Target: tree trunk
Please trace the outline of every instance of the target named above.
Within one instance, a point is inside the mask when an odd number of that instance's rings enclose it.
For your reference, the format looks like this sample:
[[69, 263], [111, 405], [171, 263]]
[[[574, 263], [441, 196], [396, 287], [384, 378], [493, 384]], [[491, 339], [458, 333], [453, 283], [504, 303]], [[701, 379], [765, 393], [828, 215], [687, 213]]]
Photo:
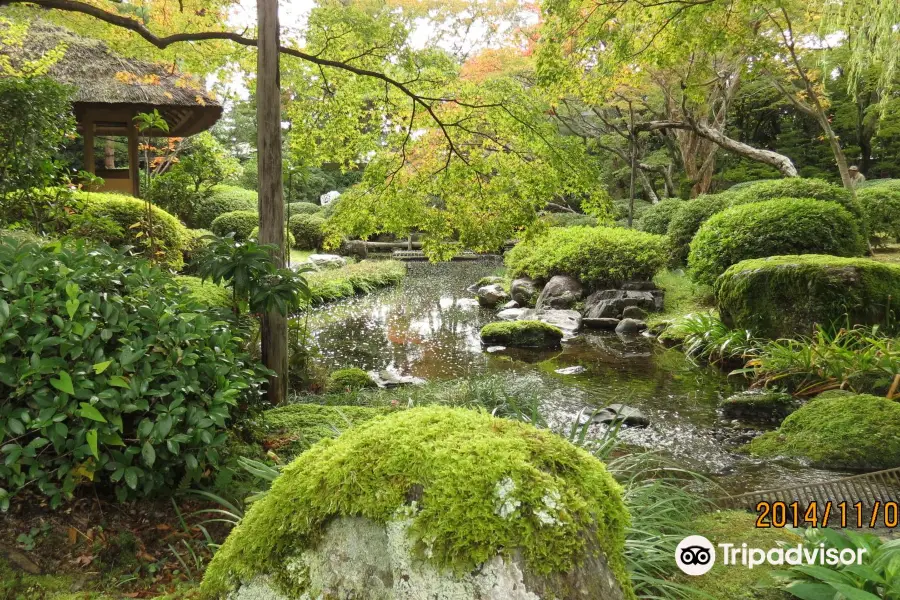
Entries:
[[833, 130], [828, 120], [828, 116], [821, 110], [816, 110], [816, 117], [825, 135], [832, 150], [844, 187], [849, 190], [853, 190], [853, 184], [849, 172], [848, 164], [839, 139]]
[[[282, 267], [284, 263], [284, 213], [283, 200], [279, 54], [279, 28], [277, 0], [257, 0], [258, 22], [258, 34], [257, 99], [259, 206], [260, 224], [259, 239], [261, 244], [274, 244], [277, 248], [274, 255], [277, 266]], [[261, 316], [261, 351], [263, 364], [275, 373], [270, 377], [267, 389], [267, 400], [274, 405], [284, 404], [287, 394], [288, 357], [287, 352], [287, 318], [276, 311], [271, 311]]]
[[105, 145], [104, 168], [110, 170], [115, 169], [115, 150], [114, 141], [111, 139], [107, 139]]

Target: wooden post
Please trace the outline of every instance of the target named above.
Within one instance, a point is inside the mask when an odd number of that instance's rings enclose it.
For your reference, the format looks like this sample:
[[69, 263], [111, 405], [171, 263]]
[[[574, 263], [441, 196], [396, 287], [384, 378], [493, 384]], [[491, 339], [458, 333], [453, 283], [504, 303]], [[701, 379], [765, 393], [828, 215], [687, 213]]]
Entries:
[[132, 185], [132, 194], [136, 197], [140, 197], [140, 193], [138, 145], [138, 129], [132, 118], [126, 125], [128, 141], [129, 173]]
[[108, 138], [105, 143], [104, 156], [104, 168], [108, 170], [115, 170], [115, 148], [113, 139]]
[[[285, 232], [283, 197], [279, 58], [279, 35], [278, 0], [257, 0], [258, 26], [257, 107], [258, 143], [258, 195], [260, 222], [259, 240], [263, 244], [273, 244], [277, 246], [274, 257], [279, 268], [284, 265], [284, 246]], [[288, 358], [287, 353], [287, 318], [276, 311], [271, 311], [262, 316], [261, 331], [261, 352], [264, 365], [275, 373], [267, 386], [267, 400], [274, 405], [284, 404], [287, 394]]]
[[84, 154], [84, 170], [89, 173], [95, 174], [94, 150], [94, 125], [93, 116], [87, 113], [82, 124], [83, 128]]

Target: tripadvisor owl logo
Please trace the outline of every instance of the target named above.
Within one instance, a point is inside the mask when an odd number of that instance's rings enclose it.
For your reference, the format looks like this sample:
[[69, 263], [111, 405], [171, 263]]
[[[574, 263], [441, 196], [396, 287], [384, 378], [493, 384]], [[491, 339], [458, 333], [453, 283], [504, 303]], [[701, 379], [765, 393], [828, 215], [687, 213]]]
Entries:
[[676, 565], [687, 575], [696, 576], [704, 575], [714, 566], [716, 553], [713, 545], [707, 538], [697, 535], [691, 535], [682, 540], [678, 545], [675, 552]]

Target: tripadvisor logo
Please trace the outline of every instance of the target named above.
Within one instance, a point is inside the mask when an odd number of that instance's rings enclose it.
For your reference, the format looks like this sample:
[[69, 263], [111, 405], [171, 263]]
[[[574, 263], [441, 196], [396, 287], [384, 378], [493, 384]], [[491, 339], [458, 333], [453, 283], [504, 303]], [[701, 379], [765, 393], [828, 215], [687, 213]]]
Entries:
[[678, 545], [675, 552], [676, 564], [685, 574], [693, 576], [703, 575], [710, 571], [716, 562], [716, 546], [720, 551], [721, 559], [720, 564], [728, 566], [740, 565], [749, 569], [765, 564], [777, 566], [782, 565], [804, 565], [839, 566], [861, 565], [863, 561], [863, 555], [868, 551], [864, 548], [846, 549], [828, 548], [822, 542], [817, 546], [808, 547], [801, 544], [794, 546], [784, 546], [768, 549], [750, 547], [746, 544], [720, 543], [715, 546], [707, 538], [697, 535], [685, 537]]

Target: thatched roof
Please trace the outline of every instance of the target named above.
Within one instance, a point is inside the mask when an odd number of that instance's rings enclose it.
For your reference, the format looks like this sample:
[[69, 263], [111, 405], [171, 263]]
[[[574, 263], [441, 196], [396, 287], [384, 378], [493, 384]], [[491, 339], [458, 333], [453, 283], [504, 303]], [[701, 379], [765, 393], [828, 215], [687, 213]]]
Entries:
[[74, 88], [73, 101], [77, 117], [83, 118], [86, 113], [119, 112], [123, 109], [144, 112], [158, 109], [170, 126], [169, 136], [180, 137], [201, 132], [212, 126], [222, 115], [222, 106], [207, 94], [195, 78], [174, 71], [171, 67], [124, 57], [114, 53], [101, 41], [80, 36], [68, 30], [37, 19], [30, 24], [25, 42], [21, 48], [0, 46], [0, 52], [10, 56], [14, 65], [24, 60], [33, 60], [64, 43], [66, 49], [63, 58], [50, 68], [49, 76]]

